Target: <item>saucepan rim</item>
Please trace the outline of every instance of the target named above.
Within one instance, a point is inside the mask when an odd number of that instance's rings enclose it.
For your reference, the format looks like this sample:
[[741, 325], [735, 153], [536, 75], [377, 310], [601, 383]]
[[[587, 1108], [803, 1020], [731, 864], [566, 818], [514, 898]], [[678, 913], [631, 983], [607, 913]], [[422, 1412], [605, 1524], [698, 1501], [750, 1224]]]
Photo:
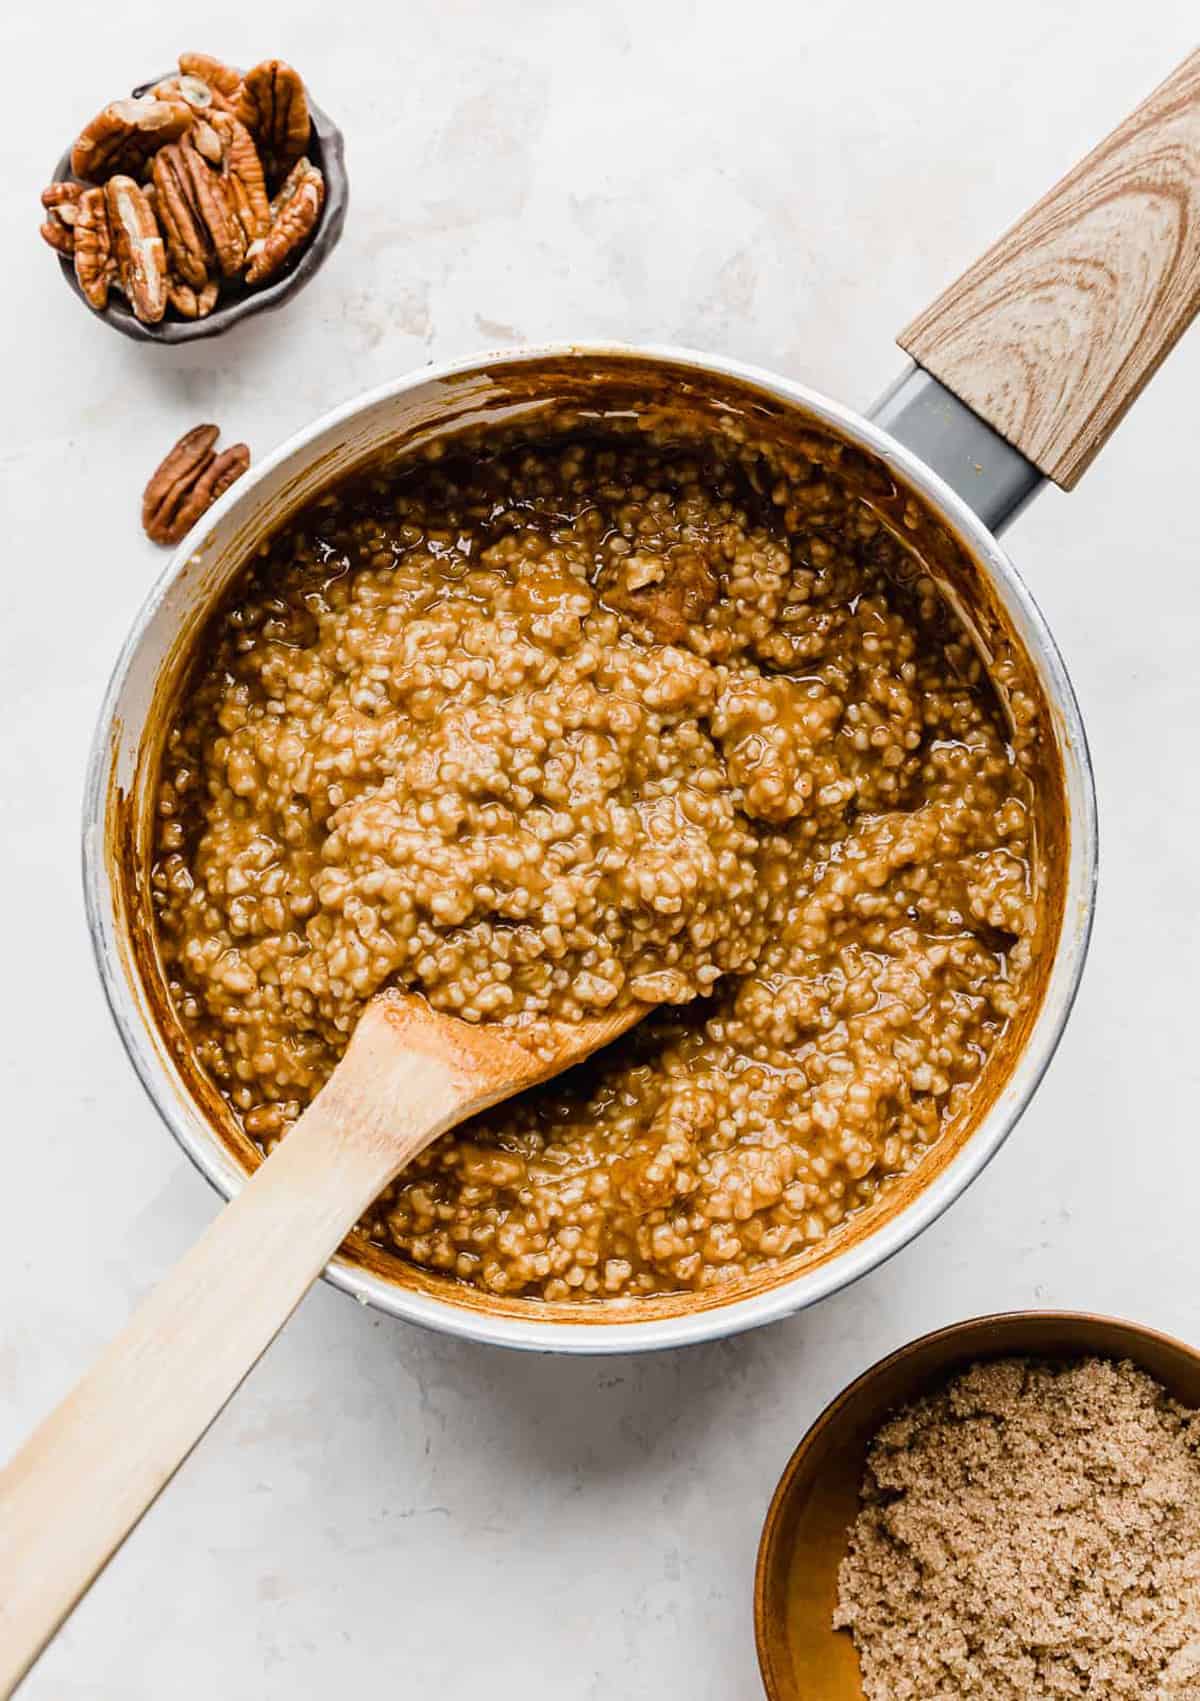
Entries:
[[671, 345], [598, 342], [519, 347], [432, 364], [355, 396], [300, 430], [231, 487], [175, 551], [141, 605], [118, 656], [100, 711], [87, 768], [83, 813], [83, 879], [88, 928], [107, 1002], [130, 1060], [153, 1104], [185, 1153], [225, 1199], [245, 1180], [212, 1127], [206, 1140], [182, 1111], [131, 987], [105, 876], [105, 835], [120, 698], [130, 668], [172, 583], [232, 507], [253, 504], [256, 488], [277, 468], [358, 415], [425, 385], [550, 361], [629, 361], [736, 381], [798, 410], [870, 453], [935, 509], [1020, 614], [1023, 636], [1055, 712], [1063, 762], [1075, 776], [1074, 795], [1068, 784], [1069, 863], [1064, 917], [1044, 1001], [998, 1098], [988, 1107], [951, 1162], [902, 1208], [859, 1242], [763, 1292], [667, 1317], [559, 1322], [548, 1305], [546, 1319], [488, 1313], [395, 1284], [339, 1255], [330, 1260], [324, 1278], [366, 1305], [460, 1338], [527, 1350], [597, 1353], [655, 1350], [720, 1338], [782, 1318], [842, 1289], [885, 1262], [933, 1223], [981, 1172], [1007, 1138], [1032, 1097], [1058, 1045], [1075, 999], [1090, 939], [1094, 911], [1098, 847], [1094, 780], [1082, 717], [1063, 659], [1036, 603], [1003, 549], [964, 500], [910, 450], [867, 418], [801, 383], [738, 360]]

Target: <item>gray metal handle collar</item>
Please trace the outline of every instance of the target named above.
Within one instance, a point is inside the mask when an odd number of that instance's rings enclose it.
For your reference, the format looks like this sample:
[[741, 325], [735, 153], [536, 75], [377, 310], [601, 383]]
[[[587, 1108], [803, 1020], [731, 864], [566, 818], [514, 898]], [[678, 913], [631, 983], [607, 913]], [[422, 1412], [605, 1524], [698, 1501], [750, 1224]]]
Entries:
[[929, 373], [914, 364], [870, 408], [868, 417], [913, 452], [960, 495], [995, 536], [1001, 534], [1046, 481], [1041, 471]]

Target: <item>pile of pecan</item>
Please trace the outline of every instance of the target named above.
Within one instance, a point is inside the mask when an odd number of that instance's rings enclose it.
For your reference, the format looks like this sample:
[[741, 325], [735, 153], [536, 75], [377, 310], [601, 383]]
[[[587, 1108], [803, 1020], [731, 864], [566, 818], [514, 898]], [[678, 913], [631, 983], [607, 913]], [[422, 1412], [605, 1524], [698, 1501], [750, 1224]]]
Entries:
[[321, 171], [306, 157], [311, 122], [304, 85], [296, 71], [277, 59], [264, 62], [244, 74], [204, 54], [183, 53], [178, 71], [140, 96], [109, 103], [78, 136], [70, 156], [72, 179], [53, 183], [42, 194], [44, 239], [60, 254], [73, 258], [76, 277], [89, 305], [102, 311], [113, 288], [121, 290], [137, 318], [148, 325], [161, 321], [169, 308], [185, 319], [203, 318], [212, 311], [224, 286], [261, 286], [275, 277], [291, 255], [307, 242], [320, 217], [326, 191]]

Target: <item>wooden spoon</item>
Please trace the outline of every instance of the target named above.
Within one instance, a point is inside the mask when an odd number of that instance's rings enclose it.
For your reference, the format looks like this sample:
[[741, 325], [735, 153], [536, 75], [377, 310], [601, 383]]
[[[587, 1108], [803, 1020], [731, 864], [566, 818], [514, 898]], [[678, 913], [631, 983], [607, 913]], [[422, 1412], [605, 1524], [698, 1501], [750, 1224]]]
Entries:
[[233, 1394], [367, 1206], [435, 1138], [462, 1120], [581, 1061], [635, 1024], [650, 1008], [642, 1003], [579, 1024], [546, 1021], [526, 1029], [475, 1025], [433, 1011], [417, 996], [384, 992], [367, 1005], [343, 1058], [313, 1103], [187, 1255], [152, 1293], [99, 1360], [0, 1474], [0, 1694], [7, 1696]]

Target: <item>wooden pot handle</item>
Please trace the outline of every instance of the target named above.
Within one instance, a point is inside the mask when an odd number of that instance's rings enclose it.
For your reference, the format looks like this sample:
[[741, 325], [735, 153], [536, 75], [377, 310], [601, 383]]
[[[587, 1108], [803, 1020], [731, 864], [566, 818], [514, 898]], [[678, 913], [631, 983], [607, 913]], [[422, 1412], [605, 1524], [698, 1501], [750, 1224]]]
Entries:
[[1063, 489], [1072, 488], [1200, 308], [1200, 49], [902, 332], [897, 341], [914, 359]]

